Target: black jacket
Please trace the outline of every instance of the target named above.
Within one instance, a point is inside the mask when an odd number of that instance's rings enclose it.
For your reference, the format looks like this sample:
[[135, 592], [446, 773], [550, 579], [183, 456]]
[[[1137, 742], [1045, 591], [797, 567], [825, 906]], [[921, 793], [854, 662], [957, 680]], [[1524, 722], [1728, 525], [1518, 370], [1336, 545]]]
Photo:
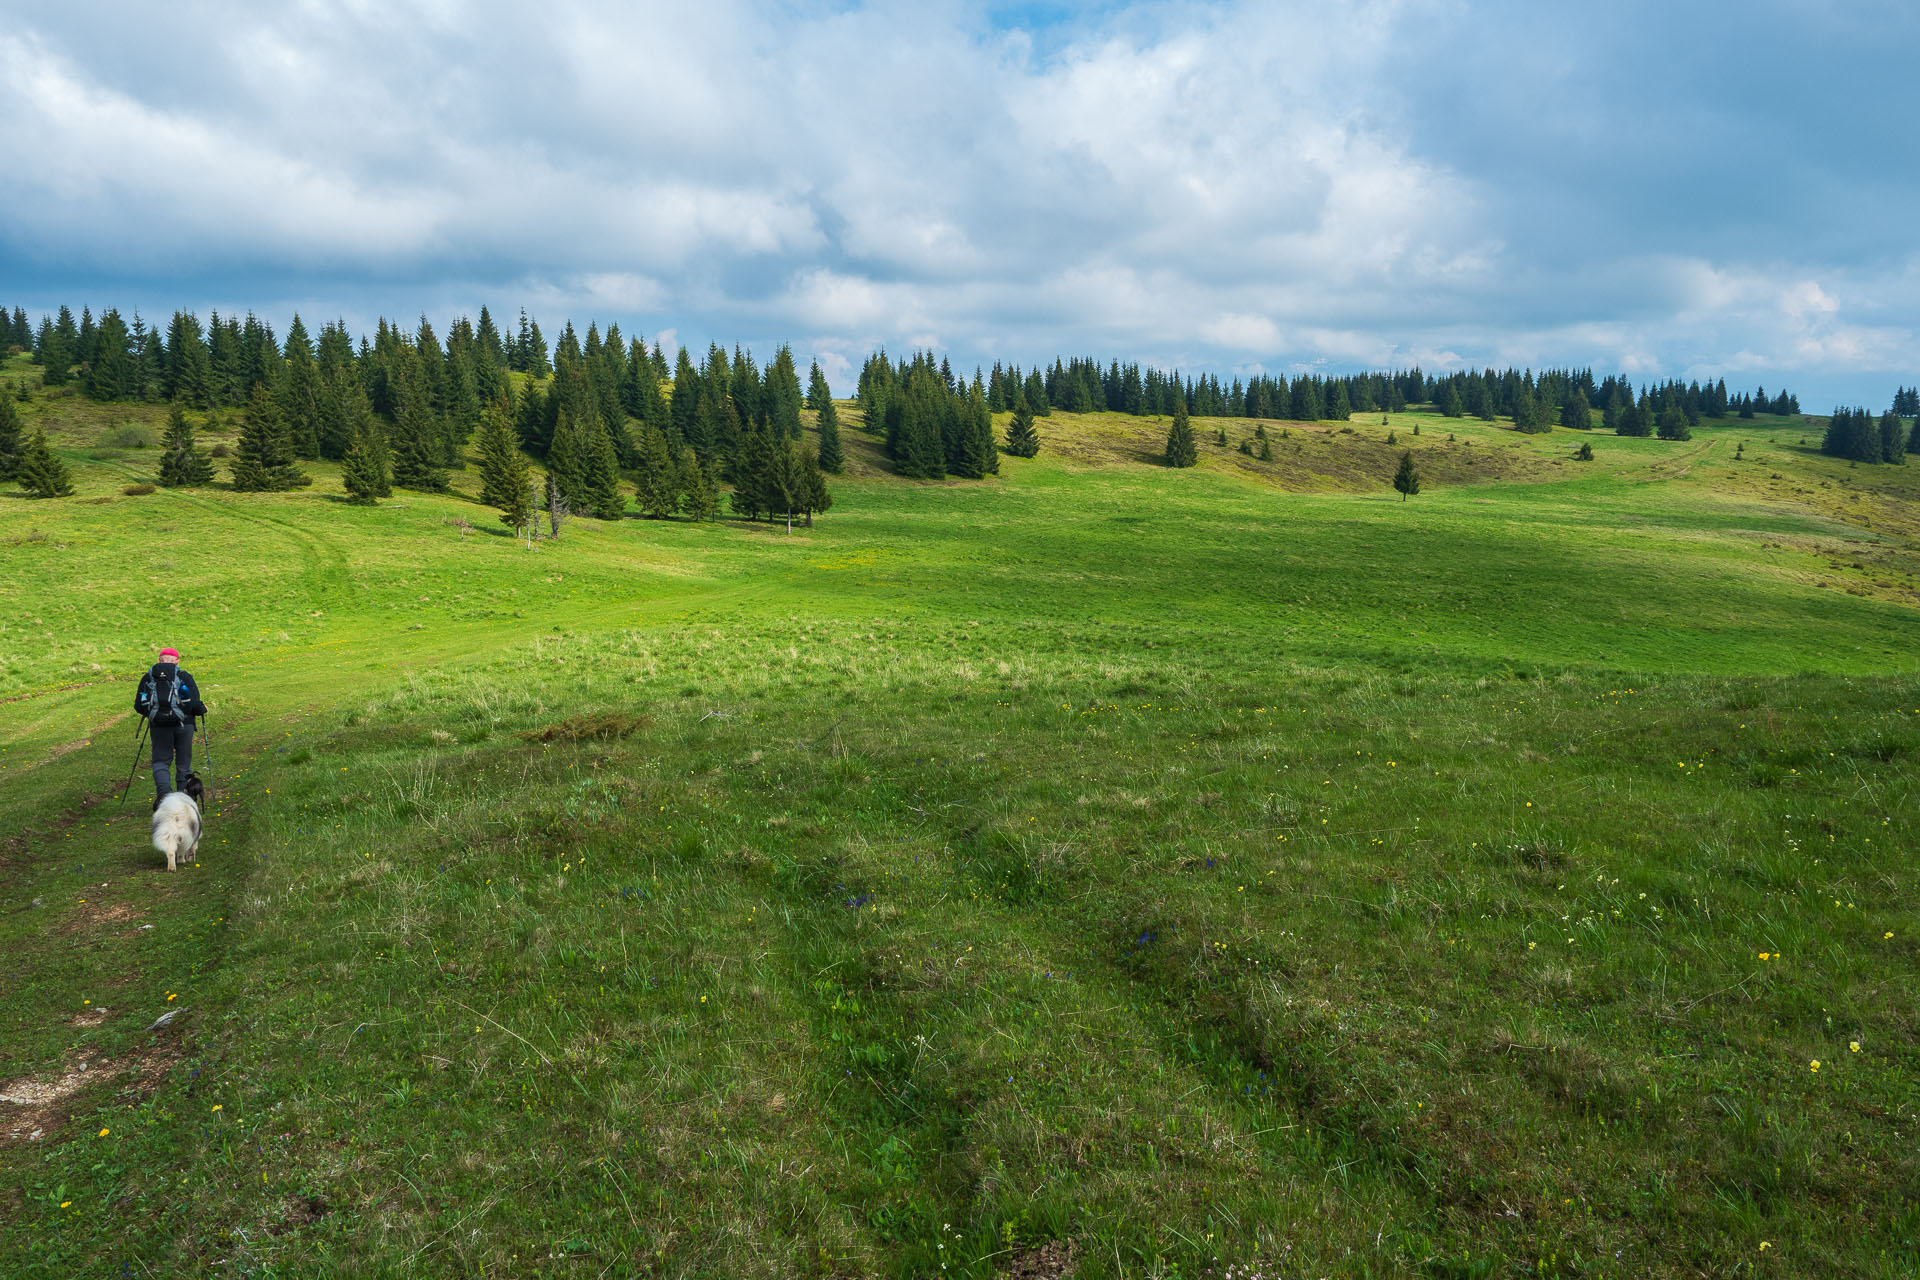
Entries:
[[207, 714], [207, 708], [198, 695], [197, 685], [190, 674], [175, 664], [156, 663], [141, 679], [134, 701], [134, 710], [156, 726], [171, 726], [190, 718]]

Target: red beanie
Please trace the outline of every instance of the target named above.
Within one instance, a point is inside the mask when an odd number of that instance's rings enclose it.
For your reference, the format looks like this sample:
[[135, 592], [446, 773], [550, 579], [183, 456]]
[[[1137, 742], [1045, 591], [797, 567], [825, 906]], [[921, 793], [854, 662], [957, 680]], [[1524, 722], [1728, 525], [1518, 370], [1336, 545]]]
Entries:
[[177, 663], [180, 656], [176, 650], [170, 647], [161, 649], [159, 654], [159, 658], [166, 659], [170, 658]]

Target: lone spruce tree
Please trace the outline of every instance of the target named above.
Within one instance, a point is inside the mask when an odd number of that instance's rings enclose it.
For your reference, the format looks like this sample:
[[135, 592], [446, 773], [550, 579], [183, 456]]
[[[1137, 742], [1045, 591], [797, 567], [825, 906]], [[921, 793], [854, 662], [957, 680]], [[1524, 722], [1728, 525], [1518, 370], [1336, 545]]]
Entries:
[[177, 399], [172, 405], [163, 444], [164, 451], [159, 470], [159, 483], [166, 487], [181, 487], [207, 484], [213, 480], [214, 471], [211, 459], [197, 449], [191, 425], [186, 420], [182, 404]]
[[23, 458], [23, 424], [14, 406], [14, 399], [0, 391], [0, 482], [11, 481], [18, 477]]
[[1014, 457], [1031, 458], [1037, 455], [1040, 445], [1032, 411], [1022, 395], [1016, 404], [1008, 429], [1006, 452]]
[[817, 464], [821, 471], [838, 474], [844, 470], [844, 454], [840, 436], [837, 409], [829, 397], [818, 412], [819, 446], [817, 456]]
[[483, 480], [481, 501], [501, 511], [501, 521], [517, 532], [527, 526], [531, 519], [532, 484], [531, 469], [508, 422], [504, 405], [496, 403], [484, 415], [479, 442], [480, 462]]
[[236, 491], [259, 492], [285, 492], [309, 483], [311, 478], [301, 472], [294, 463], [293, 444], [289, 427], [279, 405], [264, 384], [256, 384], [248, 403], [232, 469], [233, 486]]
[[64, 463], [52, 454], [42, 429], [36, 427], [33, 435], [27, 442], [16, 477], [22, 486], [37, 497], [53, 498], [71, 495], [74, 491], [70, 474]]
[[1403, 503], [1408, 497], [1418, 494], [1421, 488], [1421, 482], [1418, 470], [1412, 459], [1410, 451], [1405, 451], [1401, 459], [1398, 470], [1393, 480], [1394, 488], [1403, 495]]
[[1168, 466], [1178, 468], [1194, 467], [1197, 463], [1197, 450], [1190, 423], [1184, 395], [1176, 392], [1174, 398], [1173, 420], [1166, 440], [1165, 461]]

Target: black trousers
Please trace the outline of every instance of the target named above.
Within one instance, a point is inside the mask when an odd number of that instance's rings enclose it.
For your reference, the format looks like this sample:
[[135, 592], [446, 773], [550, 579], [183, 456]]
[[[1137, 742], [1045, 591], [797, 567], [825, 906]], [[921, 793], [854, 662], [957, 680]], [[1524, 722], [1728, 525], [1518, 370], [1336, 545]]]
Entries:
[[152, 770], [156, 792], [156, 799], [163, 798], [175, 788], [169, 777], [170, 767], [177, 758], [178, 766], [173, 779], [182, 779], [190, 772], [194, 730], [193, 722], [189, 721], [178, 725], [152, 727]]

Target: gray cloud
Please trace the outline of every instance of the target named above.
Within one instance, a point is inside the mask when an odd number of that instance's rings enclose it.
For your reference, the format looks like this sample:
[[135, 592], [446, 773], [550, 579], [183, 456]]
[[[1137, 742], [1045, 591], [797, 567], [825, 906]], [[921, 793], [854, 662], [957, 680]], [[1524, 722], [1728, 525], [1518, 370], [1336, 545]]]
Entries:
[[617, 319], [632, 333], [672, 326], [684, 342], [792, 340], [840, 363], [872, 346], [936, 342], [966, 361], [1086, 352], [1221, 369], [1576, 361], [1648, 376], [1719, 375], [1877, 401], [1920, 363], [1919, 253], [1911, 227], [1915, 141], [1893, 66], [1920, 28], [1901, 6], [1868, 4], [1835, 19], [1805, 4], [1617, 5], [1573, 19], [1548, 6], [1415, 0], [1129, 7], [1026, 32], [977, 9], [940, 17], [911, 6], [812, 7], [738, 1], [702, 6], [565, 3], [538, 17], [503, 5], [311, 3], [272, 10], [208, 3], [37, 18], [0, 35], [0, 257], [11, 302], [250, 306], [348, 317], [525, 305], [547, 319]]

